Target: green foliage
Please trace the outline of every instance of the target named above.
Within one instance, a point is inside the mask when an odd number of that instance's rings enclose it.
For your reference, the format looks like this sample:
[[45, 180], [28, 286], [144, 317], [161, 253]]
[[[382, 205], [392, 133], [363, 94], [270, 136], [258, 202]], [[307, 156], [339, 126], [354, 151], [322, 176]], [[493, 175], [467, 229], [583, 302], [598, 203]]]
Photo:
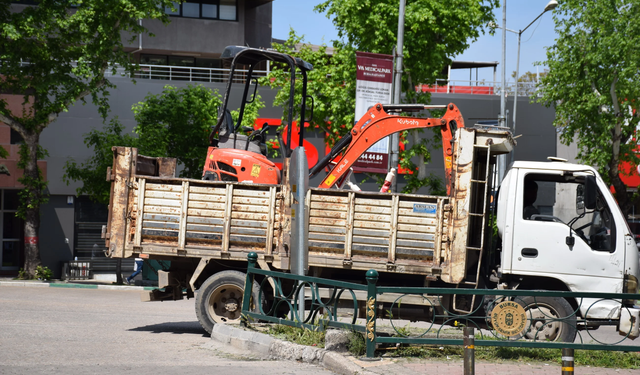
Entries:
[[136, 139], [130, 135], [126, 134], [122, 134], [124, 127], [115, 117], [101, 130], [94, 129], [85, 135], [84, 142], [87, 147], [93, 150], [92, 156], [86, 161], [80, 164], [73, 160], [66, 161], [65, 172], [63, 176], [64, 181], [68, 184], [74, 181], [82, 181], [82, 186], [76, 189], [77, 195], [87, 195], [94, 201], [105, 204], [109, 204], [110, 183], [107, 179], [107, 168], [112, 166], [112, 146], [127, 146], [134, 147]]
[[37, 266], [35, 272], [35, 277], [36, 279], [46, 281], [52, 279], [53, 275], [53, 273], [48, 267], [44, 266]]
[[268, 334], [272, 335], [278, 338], [298, 344], [312, 346], [316, 346], [320, 348], [324, 348], [325, 332], [318, 330], [311, 330], [304, 328], [298, 328], [285, 325], [274, 325], [269, 327]]
[[29, 278], [29, 276], [27, 272], [22, 268], [21, 267], [18, 273], [18, 277], [17, 275], [16, 279], [21, 280], [28, 280]]
[[[117, 63], [129, 73], [135, 72], [135, 65], [131, 63], [130, 57], [124, 50], [123, 42], [131, 42], [147, 29], [138, 24], [138, 19], [159, 19], [167, 23], [168, 17], [164, 12], [164, 6], [171, 6], [171, 0], [136, 1], [124, 0], [65, 0], [59, 1], [43, 0], [36, 6], [27, 6], [20, 12], [9, 12], [11, 1], [1, 0], [0, 5], [0, 39], [4, 41], [0, 54], [5, 79], [0, 81], [0, 92], [11, 92], [25, 95], [25, 103], [32, 103], [32, 109], [24, 111], [22, 115], [15, 116], [8, 112], [6, 100], [0, 100], [0, 113], [16, 120], [27, 129], [41, 130], [56, 118], [56, 114], [66, 110], [73, 103], [89, 94], [105, 118], [108, 111], [108, 89], [114, 85], [104, 78], [105, 70], [117, 75]], [[129, 31], [127, 39], [120, 37], [123, 31]]]
[[[446, 188], [442, 179], [431, 172], [428, 176], [424, 167], [430, 162], [431, 158], [430, 149], [442, 149], [441, 137], [439, 128], [432, 128], [433, 138], [424, 138], [419, 136], [424, 132], [424, 129], [419, 129], [408, 132], [403, 132], [399, 140], [405, 144], [405, 149], [400, 151], [399, 163], [402, 168], [414, 172], [411, 174], [405, 174], [406, 186], [402, 189], [402, 193], [415, 193], [419, 189], [425, 187], [429, 188], [429, 194], [436, 195], [446, 195]], [[413, 144], [409, 147], [408, 137], [412, 136]]]
[[[265, 107], [265, 105], [259, 93], [256, 93], [254, 100], [251, 102], [246, 104], [243, 115], [241, 126], [238, 130], [240, 132], [242, 127], [249, 127], [253, 129], [256, 120], [259, 116], [259, 110]], [[236, 110], [230, 111], [233, 119], [236, 124], [238, 119], [240, 110]]]
[[[106, 181], [106, 171], [112, 164], [112, 146], [137, 147], [140, 155], [156, 157], [175, 157], [182, 168], [178, 177], [193, 178], [200, 178], [203, 169], [211, 127], [216, 124], [218, 108], [221, 104], [221, 97], [217, 92], [200, 85], [189, 85], [183, 88], [178, 88], [167, 85], [159, 95], [149, 94], [144, 101], [135, 104], [132, 108], [137, 125], [133, 130], [133, 134], [122, 134], [124, 128], [117, 118], [113, 119], [101, 130], [94, 129], [85, 136], [85, 144], [95, 152], [85, 163], [79, 163], [73, 160], [66, 161], [64, 179], [67, 184], [73, 181], [82, 181], [83, 185], [77, 189], [77, 194], [88, 194], [95, 202], [109, 203], [110, 182]], [[253, 124], [258, 115], [258, 110], [265, 106], [257, 94], [256, 99], [246, 107], [242, 124]]]
[[[503, 347], [492, 347], [476, 346], [475, 355], [476, 360], [495, 361], [542, 362], [561, 364], [561, 349]], [[640, 353], [628, 353], [611, 351], [577, 350], [574, 355], [574, 362], [576, 366], [587, 366], [609, 368], [622, 368], [635, 369], [640, 368]], [[385, 355], [392, 357], [441, 358], [462, 358], [464, 354], [464, 349], [458, 346], [454, 347], [444, 346], [439, 347], [416, 345], [403, 345], [396, 349], [388, 350]]]
[[366, 352], [366, 343], [365, 338], [363, 334], [355, 331], [349, 331], [349, 341], [347, 345], [347, 350], [353, 355], [358, 357], [364, 355]]
[[[443, 68], [451, 62], [451, 57], [463, 52], [486, 29], [489, 22], [494, 20], [492, 9], [500, 5], [497, 0], [480, 1], [476, 0], [452, 0], [447, 2], [426, 0], [414, 0], [406, 2], [403, 54], [404, 59], [403, 92], [411, 99], [415, 94], [414, 85], [419, 83], [426, 84], [434, 84], [437, 78], [444, 78]], [[334, 47], [349, 47], [354, 50], [386, 54], [390, 54], [397, 43], [399, 0], [328, 0], [316, 6], [315, 10], [326, 14], [333, 22], [337, 30], [340, 41], [334, 41]]]
[[22, 280], [29, 280], [34, 279], [46, 281], [53, 279], [53, 273], [48, 267], [39, 265], [35, 268], [35, 272], [33, 277], [30, 276], [27, 271], [22, 268], [19, 270], [18, 275], [15, 279]]
[[[311, 126], [318, 127], [328, 134], [326, 141], [329, 145], [333, 144], [353, 126], [355, 116], [354, 112], [355, 104], [355, 53], [350, 49], [336, 49], [332, 56], [327, 55], [325, 45], [314, 51], [309, 45], [303, 44], [303, 39], [296, 35], [292, 29], [288, 40], [283, 44], [274, 44], [273, 48], [279, 52], [287, 53], [311, 63], [314, 69], [308, 73], [308, 94], [314, 98], [313, 117], [310, 122]], [[288, 120], [288, 106], [290, 73], [280, 64], [273, 64], [270, 75], [261, 79], [259, 84], [276, 88], [280, 88], [274, 100], [274, 106], [283, 107], [283, 122]], [[299, 109], [301, 102], [302, 80], [297, 78], [294, 110]], [[297, 112], [293, 114], [294, 121], [301, 115]], [[309, 102], [306, 107], [312, 108]], [[306, 113], [307, 118], [310, 113]]]
[[[166, 86], [161, 94], [156, 95], [150, 94], [146, 96], [144, 101], [133, 106], [133, 110], [137, 124], [134, 130], [138, 137], [136, 144], [141, 155], [160, 157], [176, 157], [182, 169], [179, 173], [179, 177], [197, 178], [201, 176], [209, 143], [208, 138], [212, 127], [216, 124], [218, 108], [221, 104], [221, 98], [219, 94], [201, 85], [189, 85], [184, 88]], [[262, 103], [257, 99], [255, 104], [249, 106], [248, 117], [257, 114], [257, 109]]]
[[614, 186], [618, 203], [625, 213], [631, 207], [626, 192], [626, 187], [619, 177], [619, 163], [625, 161], [637, 165], [640, 161], [633, 151], [637, 146], [636, 128], [639, 123], [638, 115], [640, 91], [640, 20], [637, 16], [640, 11], [640, 0], [627, 1], [615, 0], [607, 2], [595, 2], [561, 1], [559, 7], [553, 12], [558, 36], [555, 44], [548, 49], [545, 63], [549, 68], [548, 74], [540, 80], [537, 101], [556, 108], [556, 117], [554, 124], [557, 128], [562, 142], [566, 144], [576, 142], [578, 147], [578, 159], [584, 163], [596, 166], [606, 182]]

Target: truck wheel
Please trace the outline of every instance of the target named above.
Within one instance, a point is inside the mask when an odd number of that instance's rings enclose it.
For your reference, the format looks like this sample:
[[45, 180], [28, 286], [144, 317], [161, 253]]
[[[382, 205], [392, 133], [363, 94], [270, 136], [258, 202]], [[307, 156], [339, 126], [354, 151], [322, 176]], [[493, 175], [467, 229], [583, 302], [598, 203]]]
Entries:
[[564, 298], [552, 297], [539, 297], [526, 296], [516, 301], [524, 307], [528, 321], [526, 330], [524, 334], [524, 338], [537, 341], [574, 342], [577, 334], [576, 324], [577, 320], [574, 310], [571, 306]]
[[[241, 318], [242, 304], [246, 274], [238, 271], [231, 271], [227, 270], [215, 274], [211, 276], [201, 285], [196, 296], [195, 307], [197, 317], [202, 327], [210, 334], [215, 324], [239, 323]], [[258, 284], [254, 282], [252, 294], [252, 302], [251, 311], [257, 311], [256, 304], [258, 300], [259, 290]]]

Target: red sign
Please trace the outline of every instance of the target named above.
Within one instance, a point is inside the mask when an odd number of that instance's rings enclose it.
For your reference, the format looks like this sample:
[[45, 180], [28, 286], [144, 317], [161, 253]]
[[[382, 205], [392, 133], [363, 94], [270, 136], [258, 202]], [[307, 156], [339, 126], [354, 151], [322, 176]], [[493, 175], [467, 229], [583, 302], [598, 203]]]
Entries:
[[24, 237], [24, 243], [30, 245], [34, 245], [38, 244], [38, 237]]

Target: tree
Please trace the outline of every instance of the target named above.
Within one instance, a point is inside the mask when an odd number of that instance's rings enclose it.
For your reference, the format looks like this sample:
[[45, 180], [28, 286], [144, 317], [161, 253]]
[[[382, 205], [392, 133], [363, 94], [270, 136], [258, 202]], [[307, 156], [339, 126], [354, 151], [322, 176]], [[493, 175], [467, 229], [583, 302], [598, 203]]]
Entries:
[[[131, 134], [122, 134], [124, 127], [114, 118], [104, 129], [93, 130], [85, 136], [85, 144], [95, 152], [92, 157], [81, 163], [74, 160], [66, 162], [64, 179], [68, 184], [72, 181], [82, 181], [83, 185], [76, 190], [78, 195], [87, 194], [92, 200], [105, 204], [109, 204], [110, 184], [105, 178], [107, 167], [112, 167], [112, 146], [137, 147], [140, 155], [156, 157], [175, 157], [178, 163], [179, 177], [188, 178], [201, 178], [206, 156], [211, 128], [216, 124], [218, 109], [222, 102], [222, 96], [217, 92], [200, 85], [188, 85], [182, 89], [167, 85], [160, 94], [148, 94], [144, 101], [134, 104], [132, 110], [137, 124]], [[264, 106], [258, 93], [255, 100], [244, 109], [243, 126], [252, 126], [258, 116], [258, 110]], [[232, 111], [232, 117], [237, 121], [238, 111]]]
[[[435, 84], [437, 78], [444, 78], [443, 73], [445, 67], [450, 64], [451, 58], [467, 49], [472, 41], [475, 41], [487, 24], [494, 20], [492, 9], [499, 5], [498, 0], [481, 1], [477, 0], [453, 0], [449, 1], [415, 0], [407, 0], [405, 8], [405, 22], [403, 51], [404, 67], [402, 89], [411, 101], [416, 95], [415, 84]], [[327, 0], [315, 7], [318, 12], [326, 12], [327, 17], [331, 18], [338, 31], [340, 42], [334, 42], [334, 46], [348, 46], [356, 50], [375, 53], [390, 54], [397, 43], [399, 0]]]
[[[309, 73], [309, 94], [315, 97], [313, 123], [328, 133], [327, 143], [331, 144], [352, 128], [354, 122], [356, 62], [355, 55], [356, 50], [390, 55], [396, 44], [399, 8], [399, 1], [377, 0], [328, 0], [318, 5], [314, 10], [325, 13], [332, 20], [338, 31], [340, 41], [333, 41], [334, 51], [333, 56], [327, 56], [324, 46], [317, 51], [304, 46], [297, 48], [303, 40], [293, 32], [283, 46], [273, 46], [282, 52], [291, 53], [314, 64], [314, 71]], [[437, 78], [443, 78], [443, 70], [451, 61], [451, 57], [464, 51], [493, 18], [492, 7], [498, 6], [498, 1], [459, 0], [444, 2], [425, 0], [407, 1], [405, 14], [403, 91], [406, 101], [429, 103], [430, 93], [415, 93], [415, 84], [435, 84]], [[426, 176], [424, 165], [430, 160], [429, 148], [439, 144], [438, 138], [425, 139], [419, 130], [403, 136], [404, 140], [412, 139], [412, 146], [401, 153], [402, 167], [419, 172], [412, 175], [406, 175], [407, 185], [403, 192], [412, 192], [423, 186], [430, 186], [434, 192], [439, 190], [435, 176]], [[281, 86], [287, 75], [276, 71], [271, 75], [277, 79], [271, 82], [272, 87]], [[280, 105], [284, 104], [285, 92], [275, 98]], [[415, 155], [418, 165], [412, 162]]]
[[94, 129], [85, 135], [84, 142], [88, 147], [93, 149], [93, 154], [88, 160], [81, 164], [79, 164], [74, 160], [67, 161], [65, 167], [64, 181], [68, 184], [72, 181], [83, 181], [83, 185], [76, 190], [77, 195], [87, 195], [94, 201], [99, 203], [108, 204], [110, 196], [110, 182], [106, 179], [107, 173], [107, 168], [112, 166], [113, 153], [112, 146], [125, 146], [134, 147], [136, 139], [130, 135], [122, 133], [124, 126], [116, 119], [111, 120], [107, 126], [101, 130]]
[[554, 15], [558, 37], [555, 44], [548, 49], [545, 63], [549, 68], [549, 73], [541, 80], [538, 93], [542, 96], [537, 100], [548, 106], [554, 105], [556, 112], [555, 125], [564, 144], [578, 143], [578, 159], [587, 164], [596, 166], [607, 183], [613, 185], [618, 203], [625, 214], [629, 211], [632, 203], [627, 194], [626, 187], [620, 178], [620, 162], [630, 162], [635, 166], [640, 161], [634, 152], [637, 148], [638, 100], [640, 93], [640, 20], [637, 16], [640, 11], [640, 0], [617, 0], [605, 2], [567, 1], [561, 3]]
[[177, 157], [180, 168], [179, 177], [192, 178], [201, 178], [206, 155], [206, 151], [209, 144], [208, 138], [211, 128], [216, 124], [218, 108], [221, 104], [221, 98], [219, 94], [201, 85], [190, 85], [185, 88], [177, 88], [170, 86], [166, 86], [161, 94], [156, 95], [150, 94], [146, 96], [144, 101], [134, 105], [132, 109], [137, 124], [134, 130], [137, 136], [136, 146], [140, 154], [157, 157]]
[[108, 90], [114, 86], [104, 75], [108, 71], [115, 75], [118, 66], [130, 73], [135, 72], [135, 65], [124, 50], [123, 35], [131, 35], [130, 42], [147, 29], [138, 24], [139, 19], [158, 19], [169, 22], [163, 8], [172, 4], [169, 0], [132, 1], [128, 0], [40, 0], [37, 6], [28, 6], [19, 12], [11, 12], [11, 0], [0, 0], [0, 39], [3, 43], [0, 49], [0, 93], [24, 96], [24, 110], [18, 114], [10, 112], [6, 99], [0, 99], [0, 121], [8, 125], [20, 135], [24, 141], [21, 146], [18, 167], [24, 169], [24, 174], [18, 181], [25, 186], [20, 193], [20, 207], [18, 213], [24, 220], [25, 252], [25, 272], [32, 278], [37, 266], [41, 264], [38, 240], [40, 224], [40, 205], [47, 201], [43, 193], [46, 185], [37, 166], [37, 160], [46, 154], [39, 145], [39, 137], [43, 130], [56, 120], [59, 114], [79, 100], [83, 102], [88, 95], [98, 107], [102, 116], [106, 117], [109, 110]]

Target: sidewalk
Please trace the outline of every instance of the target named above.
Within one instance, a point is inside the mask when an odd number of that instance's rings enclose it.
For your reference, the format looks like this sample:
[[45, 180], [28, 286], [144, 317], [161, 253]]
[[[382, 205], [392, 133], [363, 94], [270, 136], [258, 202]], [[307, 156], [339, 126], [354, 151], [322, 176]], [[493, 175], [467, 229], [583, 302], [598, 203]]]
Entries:
[[[354, 363], [359, 364], [362, 368], [375, 374], [390, 375], [424, 374], [445, 375], [463, 375], [463, 363], [461, 359], [447, 361], [422, 359], [413, 359], [383, 360], [377, 363], [365, 362], [350, 358]], [[560, 365], [544, 363], [525, 363], [511, 362], [501, 363], [485, 362], [475, 362], [475, 374], [480, 375], [558, 375], [562, 373]], [[607, 375], [630, 374], [640, 374], [640, 370], [617, 369], [605, 368], [583, 367], [576, 366], [574, 369], [574, 374], [587, 375]]]
[[157, 287], [149, 286], [118, 285], [108, 281], [86, 280], [74, 280], [69, 282], [57, 280], [44, 281], [34, 280], [16, 280], [9, 278], [0, 278], [0, 286], [29, 287], [46, 287], [69, 288], [103, 289], [118, 290], [153, 290]]

